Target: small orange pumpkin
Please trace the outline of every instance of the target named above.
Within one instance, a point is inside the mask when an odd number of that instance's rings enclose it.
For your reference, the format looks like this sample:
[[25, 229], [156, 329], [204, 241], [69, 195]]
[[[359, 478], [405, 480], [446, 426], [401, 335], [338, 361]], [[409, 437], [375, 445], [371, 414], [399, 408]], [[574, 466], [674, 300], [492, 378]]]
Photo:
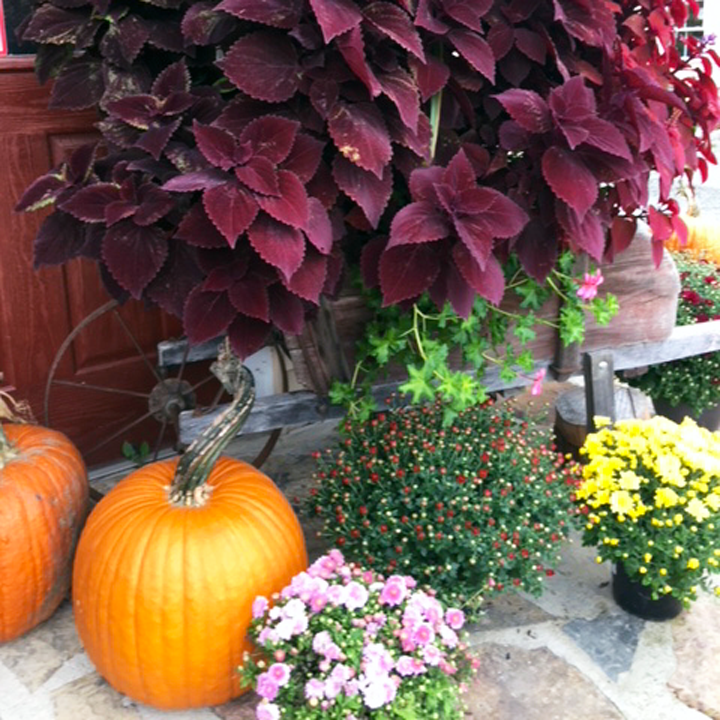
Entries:
[[688, 213], [681, 216], [687, 228], [687, 241], [682, 245], [677, 235], [673, 234], [665, 245], [670, 251], [687, 253], [699, 259], [703, 259], [720, 265], [720, 230], [716, 222], [700, 215], [697, 207], [691, 207]]
[[86, 470], [80, 453], [70, 441], [59, 432], [33, 425], [12, 422], [0, 424], [0, 643], [18, 637], [52, 615], [69, 590], [73, 551], [87, 512], [89, 493]]
[[161, 709], [180, 709], [224, 703], [242, 692], [237, 673], [245, 651], [250, 649], [246, 635], [253, 598], [277, 592], [308, 565], [302, 529], [289, 503], [269, 478], [243, 461], [217, 457], [228, 438], [233, 438], [250, 408], [254, 393], [239, 393], [228, 414], [187, 451], [180, 462], [169, 460], [142, 467], [119, 483], [93, 510], [78, 545], [73, 580], [73, 598], [77, 630], [87, 653], [99, 671], [114, 688], [136, 700]]

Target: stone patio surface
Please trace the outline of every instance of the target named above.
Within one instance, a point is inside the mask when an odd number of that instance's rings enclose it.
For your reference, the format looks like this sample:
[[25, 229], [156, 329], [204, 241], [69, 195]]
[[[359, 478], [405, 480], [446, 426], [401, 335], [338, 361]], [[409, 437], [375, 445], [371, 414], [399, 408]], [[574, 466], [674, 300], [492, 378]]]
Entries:
[[[547, 590], [539, 600], [519, 595], [504, 595], [488, 603], [486, 615], [471, 630], [471, 641], [482, 664], [468, 695], [468, 720], [697, 720], [720, 717], [720, 601], [707, 594], [674, 621], [662, 623], [645, 622], [618, 609], [611, 596], [608, 565], [596, 566], [592, 549], [582, 548], [577, 541], [567, 546], [557, 574], [547, 581]], [[51, 619], [18, 640], [0, 646], [0, 720], [251, 720], [255, 699], [250, 695], [222, 706], [182, 712], [162, 712], [137, 704], [114, 691], [96, 672], [83, 651], [73, 626], [71, 605], [67, 600]], [[334, 434], [334, 422], [286, 432], [264, 469], [291, 498], [306, 493], [312, 469], [309, 451], [324, 447]], [[251, 458], [259, 439], [237, 440], [232, 454]], [[306, 533], [311, 556], [323, 550], [315, 536], [315, 528], [307, 526]]]

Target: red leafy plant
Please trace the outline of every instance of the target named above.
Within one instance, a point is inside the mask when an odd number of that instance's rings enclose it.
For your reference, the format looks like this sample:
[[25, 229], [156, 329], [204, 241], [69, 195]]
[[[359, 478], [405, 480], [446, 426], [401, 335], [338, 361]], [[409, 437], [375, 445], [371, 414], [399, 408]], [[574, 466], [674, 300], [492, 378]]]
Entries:
[[[638, 216], [649, 220], [658, 256], [671, 231], [684, 232], [670, 189], [673, 179], [715, 162], [709, 139], [720, 114], [710, 66], [720, 60], [709, 42], [689, 38], [683, 54], [675, 33], [698, 8], [695, 0], [249, 0], [127, 0], [43, 0], [19, 29], [23, 40], [37, 42], [36, 71], [41, 83], [53, 78], [52, 108], [98, 108], [99, 146], [82, 149], [35, 182], [18, 201], [18, 211], [54, 206], [35, 239], [36, 265], [54, 265], [80, 255], [96, 259], [108, 291], [117, 298], [137, 297], [181, 316], [193, 343], [227, 332], [235, 351], [243, 358], [264, 344], [273, 330], [296, 334], [322, 299], [337, 292], [345, 267], [360, 266], [366, 286], [380, 288], [385, 305], [410, 303], [427, 292], [440, 308], [448, 301], [459, 315], [469, 315], [475, 295], [499, 304], [504, 292], [503, 263], [514, 253], [530, 277], [543, 282], [563, 248], [607, 260], [630, 244]], [[659, 203], [647, 210], [650, 171], [660, 175]]]

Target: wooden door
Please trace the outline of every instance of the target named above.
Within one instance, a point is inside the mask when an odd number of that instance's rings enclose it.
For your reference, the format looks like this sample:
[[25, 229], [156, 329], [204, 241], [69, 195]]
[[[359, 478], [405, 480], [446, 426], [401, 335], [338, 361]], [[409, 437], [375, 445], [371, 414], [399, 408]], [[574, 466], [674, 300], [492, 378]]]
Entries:
[[[33, 74], [31, 56], [0, 58], [0, 371], [4, 384], [16, 387], [16, 397], [29, 400], [38, 419], [42, 421], [45, 386], [53, 359], [64, 340], [77, 324], [109, 299], [100, 282], [94, 264], [77, 260], [64, 267], [33, 269], [33, 241], [45, 213], [15, 213], [13, 207], [28, 184], [62, 160], [70, 150], [94, 137], [95, 112], [67, 112], [47, 110], [49, 89], [39, 87]], [[127, 333], [110, 313], [96, 321], [79, 336], [58, 367], [58, 377], [73, 383], [146, 392], [157, 382]], [[149, 409], [146, 398], [67, 386], [52, 390], [50, 425], [66, 433], [85, 452]], [[128, 303], [120, 313], [143, 351], [151, 356], [158, 340], [180, 334], [180, 323], [155, 310], [149, 310], [138, 303]], [[155, 421], [121, 434], [100, 453], [87, 457], [90, 465], [119, 456], [123, 440], [152, 439]]]

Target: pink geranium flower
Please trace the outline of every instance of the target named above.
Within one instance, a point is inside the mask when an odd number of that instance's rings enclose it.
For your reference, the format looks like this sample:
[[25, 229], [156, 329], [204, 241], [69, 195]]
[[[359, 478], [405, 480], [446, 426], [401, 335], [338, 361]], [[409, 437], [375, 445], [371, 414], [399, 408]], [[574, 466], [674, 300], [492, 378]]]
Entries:
[[595, 298], [598, 292], [598, 286], [604, 282], [604, 278], [600, 269], [598, 268], [594, 274], [585, 273], [582, 284], [577, 291], [577, 296], [584, 301], [589, 301]]
[[542, 394], [542, 385], [546, 375], [547, 371], [545, 368], [541, 368], [535, 375], [533, 379], [533, 383], [531, 389], [531, 395], [536, 396]]

